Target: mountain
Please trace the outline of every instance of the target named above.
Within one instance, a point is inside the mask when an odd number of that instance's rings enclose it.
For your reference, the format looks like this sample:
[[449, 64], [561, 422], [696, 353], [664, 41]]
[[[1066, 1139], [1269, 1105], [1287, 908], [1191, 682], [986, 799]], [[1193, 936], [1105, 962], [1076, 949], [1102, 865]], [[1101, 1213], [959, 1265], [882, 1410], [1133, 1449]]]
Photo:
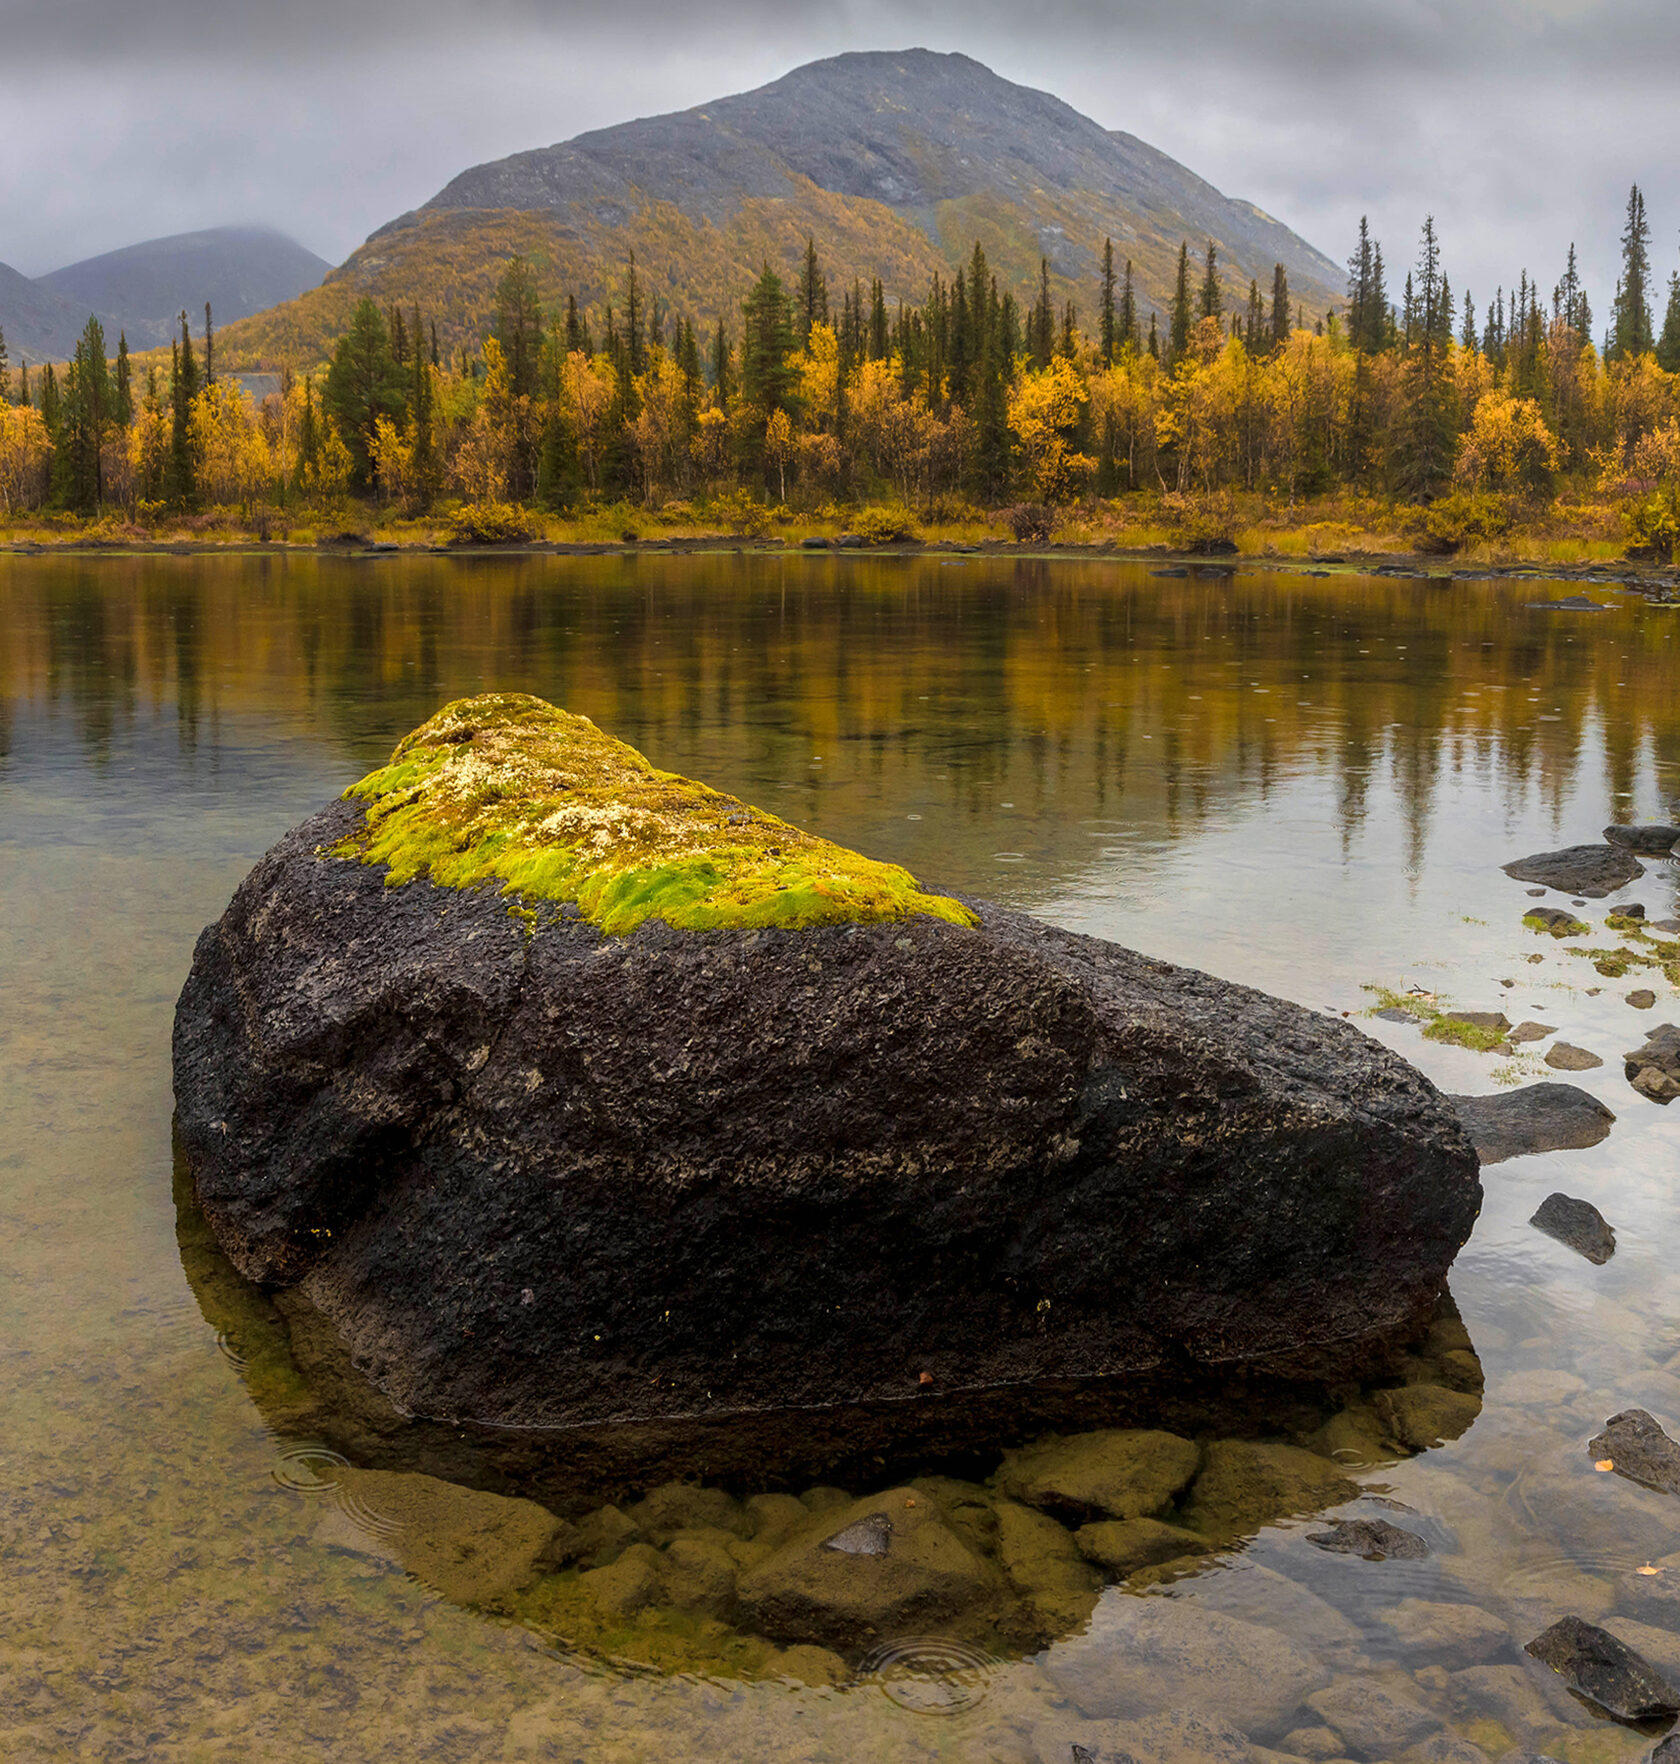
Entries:
[[980, 239], [1002, 284], [1024, 295], [1035, 287], [1041, 255], [1051, 263], [1053, 291], [1093, 320], [1104, 237], [1134, 262], [1145, 309], [1168, 305], [1181, 240], [1199, 260], [1210, 238], [1218, 247], [1229, 304], [1244, 302], [1251, 276], [1269, 293], [1274, 263], [1283, 262], [1295, 297], [1316, 313], [1342, 298], [1339, 266], [1253, 204], [1231, 199], [1134, 135], [1108, 131], [1053, 96], [1008, 82], [967, 56], [916, 51], [857, 53], [809, 64], [758, 90], [678, 113], [620, 125], [465, 171], [422, 207], [382, 227], [318, 289], [223, 336], [222, 346], [250, 365], [319, 359], [362, 295], [419, 306], [449, 344], [483, 334], [506, 258], [526, 254], [550, 303], [573, 291], [585, 306], [618, 298], [631, 250], [652, 293], [702, 322], [733, 310], [766, 259], [790, 270], [808, 235], [815, 236], [834, 296], [855, 277], [882, 276], [890, 299], [922, 299], [932, 273], [949, 274]]
[[218, 327], [289, 300], [318, 284], [332, 266], [277, 230], [253, 228], [219, 228], [151, 240], [82, 261], [37, 279], [37, 286], [68, 301], [79, 312], [83, 325], [89, 312], [98, 313], [112, 341], [121, 329], [135, 350], [167, 342], [180, 311], [201, 322], [203, 305], [210, 301]]
[[87, 314], [7, 265], [0, 263], [0, 325], [14, 376], [20, 363], [64, 359], [73, 347], [75, 338], [86, 322]]

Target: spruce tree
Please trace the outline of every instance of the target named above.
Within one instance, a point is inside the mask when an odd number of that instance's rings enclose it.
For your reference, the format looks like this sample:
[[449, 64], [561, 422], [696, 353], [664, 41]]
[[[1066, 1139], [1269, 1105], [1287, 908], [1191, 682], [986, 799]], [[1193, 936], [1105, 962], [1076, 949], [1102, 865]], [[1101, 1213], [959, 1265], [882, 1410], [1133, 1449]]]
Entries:
[[1368, 353], [1374, 352], [1377, 345], [1372, 339], [1373, 326], [1371, 309], [1375, 266], [1368, 217], [1361, 216], [1358, 246], [1348, 262], [1348, 324], [1350, 345], [1356, 350]]
[[1404, 402], [1398, 444], [1398, 459], [1402, 488], [1415, 497], [1427, 499], [1443, 486], [1451, 466], [1452, 446], [1449, 369], [1452, 308], [1450, 290], [1441, 271], [1439, 242], [1431, 215], [1425, 220], [1416, 275], [1408, 279], [1409, 313], [1407, 356], [1403, 379]]
[[1130, 350], [1135, 356], [1140, 346], [1139, 317], [1134, 282], [1134, 268], [1132, 260], [1126, 259], [1119, 310], [1119, 345], [1122, 350]]
[[1288, 341], [1290, 333], [1290, 297], [1286, 270], [1280, 262], [1274, 265], [1274, 272], [1270, 316], [1270, 350], [1275, 351], [1281, 349]]
[[882, 281], [877, 278], [872, 281], [868, 341], [869, 360], [880, 361], [887, 359], [889, 352], [889, 325]]
[[1047, 258], [1041, 257], [1039, 292], [1029, 323], [1029, 350], [1034, 366], [1040, 369], [1048, 367], [1055, 351], [1055, 323], [1051, 299]]
[[214, 334], [211, 303], [207, 300], [204, 307], [205, 323], [205, 353], [204, 384], [206, 388], [214, 386], [215, 382], [213, 353], [214, 349]]
[[816, 324], [828, 324], [829, 312], [827, 291], [813, 237], [808, 236], [801, 272], [798, 301], [799, 311], [799, 342], [801, 348], [808, 348], [811, 333]]
[[113, 420], [119, 429], [126, 431], [133, 423], [134, 409], [131, 361], [124, 331], [120, 331], [118, 352], [113, 387]]
[[200, 389], [199, 373], [192, 345], [187, 317], [184, 311], [179, 316], [180, 336], [172, 349], [171, 410], [171, 437], [164, 489], [167, 500], [184, 509], [195, 508], [198, 496], [197, 477], [190, 431], [190, 416], [192, 404]]
[[720, 317], [713, 341], [711, 356], [711, 374], [718, 407], [727, 413], [734, 396], [733, 354], [724, 322]]
[[1147, 344], [1147, 352], [1150, 358], [1159, 362], [1161, 354], [1158, 324], [1158, 314], [1152, 309], [1150, 319], [1150, 329]]
[[1188, 349], [1192, 325], [1192, 312], [1189, 262], [1187, 241], [1181, 241], [1170, 326], [1170, 348], [1173, 361], [1180, 359]]
[[430, 322], [430, 353], [431, 365], [435, 368], [440, 368], [440, 354], [438, 333], [435, 319]]
[[11, 400], [11, 370], [3, 328], [0, 328], [0, 404], [8, 404]]
[[564, 326], [564, 348], [567, 355], [578, 352], [582, 347], [582, 330], [575, 295], [568, 293]]
[[18, 400], [20, 406], [26, 408], [30, 407], [32, 402], [27, 358], [23, 357], [20, 362], [20, 382]]
[[1264, 301], [1256, 279], [1251, 278], [1244, 340], [1249, 352], [1258, 354], [1264, 353], [1269, 343], [1266, 328]]
[[1667, 373], [1680, 372], [1680, 273], [1673, 273], [1670, 278], [1664, 325], [1656, 347], [1657, 362]]
[[82, 514], [97, 512], [103, 496], [102, 447], [112, 420], [112, 393], [102, 327], [96, 317], [90, 317], [67, 366], [57, 429], [53, 487], [59, 503]]
[[1654, 341], [1649, 299], [1649, 230], [1643, 196], [1636, 184], [1630, 191], [1622, 240], [1622, 269], [1613, 310], [1611, 356], [1622, 360], [1650, 352]]
[[400, 425], [405, 417], [407, 386], [393, 358], [385, 319], [374, 300], [364, 297], [353, 311], [349, 328], [335, 348], [322, 397], [323, 411], [332, 418], [353, 462], [352, 481], [359, 491], [370, 489], [372, 478], [370, 448], [377, 419], [384, 417]]
[[1476, 353], [1478, 343], [1475, 319], [1475, 307], [1470, 291], [1466, 289], [1462, 328], [1459, 340], [1462, 347], [1472, 353]]
[[1105, 239], [1100, 310], [1100, 346], [1102, 363], [1105, 368], [1113, 366], [1117, 348], [1116, 279], [1112, 238]]
[[[540, 354], [543, 335], [542, 309], [535, 278], [527, 259], [517, 255], [510, 259], [496, 287], [493, 331], [507, 364], [510, 389], [514, 397], [534, 397], [538, 391]], [[395, 368], [404, 368], [400, 311], [395, 316], [395, 329], [390, 339], [390, 354]], [[632, 257], [632, 287], [634, 274]]]
[[1223, 306], [1221, 283], [1218, 271], [1216, 246], [1210, 239], [1207, 244], [1204, 275], [1200, 291], [1199, 314], [1201, 318], [1218, 318], [1221, 314]]

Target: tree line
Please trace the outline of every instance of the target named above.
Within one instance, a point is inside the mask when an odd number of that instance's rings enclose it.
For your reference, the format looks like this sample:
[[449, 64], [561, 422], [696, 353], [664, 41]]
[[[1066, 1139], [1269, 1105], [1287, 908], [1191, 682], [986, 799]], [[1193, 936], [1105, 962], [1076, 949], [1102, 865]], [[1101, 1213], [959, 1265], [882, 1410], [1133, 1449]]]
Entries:
[[831, 293], [814, 239], [786, 276], [768, 263], [734, 315], [703, 328], [648, 289], [632, 257], [614, 302], [544, 310], [529, 264], [511, 258], [496, 292], [494, 323], [478, 347], [439, 351], [437, 327], [419, 309], [360, 302], [323, 371], [283, 375], [279, 392], [258, 403], [216, 372], [210, 308], [197, 343], [184, 313], [169, 355], [136, 368], [121, 337], [113, 360], [93, 318], [66, 367], [13, 377], [0, 336], [0, 507], [122, 508], [134, 514], [368, 497], [420, 512], [440, 503], [528, 504], [559, 511], [597, 502], [733, 499], [738, 503], [1051, 504], [1144, 491], [1188, 498], [1238, 488], [1294, 500], [1345, 487], [1423, 504], [1459, 490], [1537, 499], [1568, 483], [1647, 494], [1680, 480], [1680, 273], [1671, 276], [1662, 325], [1655, 324], [1649, 226], [1639, 189], [1630, 193], [1616, 298], [1599, 344], [1572, 248], [1548, 298], [1526, 271], [1482, 311], [1450, 287], [1433, 218], [1394, 299], [1381, 245], [1362, 221], [1342, 307], [1307, 320], [1278, 264], [1268, 287], [1228, 288], [1217, 245], [1181, 246], [1171, 301], [1146, 313], [1133, 266], [1106, 243], [1088, 325], [1074, 303], [1053, 300], [1048, 263], [1022, 295], [1002, 286], [981, 245], [918, 303], [888, 300], [880, 280]]

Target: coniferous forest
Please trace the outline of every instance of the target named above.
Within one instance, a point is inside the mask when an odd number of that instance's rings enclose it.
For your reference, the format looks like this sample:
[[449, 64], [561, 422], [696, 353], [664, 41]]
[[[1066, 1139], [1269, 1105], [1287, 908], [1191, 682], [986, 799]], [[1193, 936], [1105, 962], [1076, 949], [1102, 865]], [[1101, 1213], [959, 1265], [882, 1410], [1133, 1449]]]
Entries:
[[942, 527], [1043, 542], [1055, 537], [1211, 546], [1292, 538], [1284, 550], [1375, 536], [1392, 548], [1452, 551], [1524, 535], [1669, 559], [1680, 536], [1680, 273], [1658, 288], [1642, 192], [1628, 197], [1618, 289], [1599, 335], [1570, 247], [1550, 292], [1526, 272], [1481, 303], [1451, 286], [1432, 219], [1402, 280], [1362, 222], [1342, 307], [1312, 315], [1294, 303], [1281, 265], [1269, 285], [1228, 286], [1215, 245], [1182, 245], [1168, 309], [1150, 307], [1110, 243], [1086, 310], [1053, 301], [1047, 265], [1035, 289], [1002, 288], [980, 246], [917, 305], [887, 301], [881, 282], [830, 288], [815, 239], [795, 265], [768, 265], [735, 314], [707, 324], [672, 309], [629, 260], [614, 304], [545, 310], [526, 261], [507, 262], [488, 335], [445, 345], [425, 310], [360, 303], [326, 363], [284, 365], [271, 388], [216, 371], [213, 313], [182, 321], [169, 351], [134, 358], [92, 318], [67, 364], [11, 363], [0, 337], [0, 515], [19, 522], [268, 538], [371, 523], [487, 541], [662, 528], [759, 533], [773, 525], [848, 526], [879, 539]]

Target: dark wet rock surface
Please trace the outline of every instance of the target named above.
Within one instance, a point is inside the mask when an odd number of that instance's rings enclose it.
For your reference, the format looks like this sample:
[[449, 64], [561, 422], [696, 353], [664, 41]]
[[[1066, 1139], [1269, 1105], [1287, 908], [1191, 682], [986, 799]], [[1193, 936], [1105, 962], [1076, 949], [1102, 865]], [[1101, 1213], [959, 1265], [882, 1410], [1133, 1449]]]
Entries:
[[1546, 1054], [1544, 1063], [1555, 1070], [1572, 1071], [1585, 1071], [1601, 1067], [1604, 1063], [1601, 1057], [1587, 1050], [1566, 1042], [1557, 1042]]
[[1596, 1264], [1603, 1265], [1614, 1255], [1616, 1244], [1615, 1233], [1597, 1208], [1587, 1201], [1554, 1192], [1544, 1200], [1531, 1218], [1531, 1224], [1543, 1232]]
[[1596, 1461], [1610, 1460], [1615, 1474], [1662, 1493], [1680, 1494], [1680, 1445], [1668, 1436], [1662, 1427], [1647, 1411], [1632, 1409], [1612, 1416], [1587, 1448]]
[[1572, 895], [1601, 899], [1645, 874], [1645, 867], [1625, 849], [1607, 845], [1583, 845], [1532, 855], [1503, 865], [1504, 873], [1516, 880], [1535, 883]]
[[1604, 828], [1604, 837], [1607, 842], [1631, 851], [1659, 856], [1669, 855], [1680, 838], [1680, 825], [1656, 823], [1636, 826], [1612, 825]]
[[1643, 1045], [1624, 1054], [1625, 1074], [1631, 1087], [1650, 1100], [1665, 1105], [1680, 1095], [1680, 1025], [1664, 1024], [1649, 1031]]
[[1369, 1561], [1383, 1561], [1389, 1559], [1422, 1559], [1431, 1553], [1427, 1542], [1420, 1536], [1383, 1520], [1340, 1520], [1327, 1530], [1308, 1534], [1307, 1542], [1328, 1553], [1354, 1555]]
[[1457, 1096], [1452, 1098], [1485, 1166], [1520, 1156], [1559, 1150], [1588, 1148], [1603, 1141], [1617, 1117], [1603, 1104], [1582, 1088], [1558, 1082], [1545, 1082], [1486, 1096]]
[[1650, 1662], [1607, 1631], [1573, 1615], [1559, 1620], [1526, 1645], [1525, 1651], [1558, 1673], [1569, 1687], [1617, 1719], [1630, 1722], [1652, 1719], [1680, 1712], [1680, 1693]]
[[1450, 1107], [1418, 1073], [1348, 1024], [990, 906], [972, 930], [929, 919], [798, 932], [675, 933], [656, 921], [617, 939], [545, 908], [529, 923], [488, 893], [384, 884], [379, 870], [318, 856], [359, 824], [359, 810], [339, 803], [296, 829], [257, 866], [200, 946], [178, 1010], [175, 1069], [180, 1140], [207, 1217], [243, 1273], [294, 1290], [328, 1321], [377, 1386], [405, 1410], [484, 1423], [570, 1424], [868, 1401], [914, 1409], [923, 1371], [942, 1389], [1075, 1377], [1180, 1378], [1201, 1363], [1298, 1377], [1341, 1376], [1420, 1328], [1480, 1202], [1474, 1155]]

